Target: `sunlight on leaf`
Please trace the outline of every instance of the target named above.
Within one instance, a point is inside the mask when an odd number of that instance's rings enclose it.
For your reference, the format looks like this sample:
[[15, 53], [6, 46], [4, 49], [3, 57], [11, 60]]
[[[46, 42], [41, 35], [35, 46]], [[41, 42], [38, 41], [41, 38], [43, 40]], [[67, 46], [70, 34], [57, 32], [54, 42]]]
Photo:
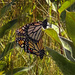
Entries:
[[52, 24], [52, 28], [59, 34], [59, 29], [56, 25]]
[[72, 49], [69, 43], [71, 43], [71, 41], [66, 39], [66, 38], [60, 36], [60, 39], [64, 48], [68, 50], [72, 53]]
[[62, 37], [60, 37], [61, 42], [64, 50], [65, 52], [66, 57], [70, 60], [74, 62], [75, 62], [74, 58], [73, 57], [75, 52], [75, 48], [72, 42], [71, 41], [66, 39]]
[[61, 44], [60, 40], [59, 39], [57, 32], [53, 29], [51, 28], [49, 28], [45, 30], [45, 33], [52, 38], [52, 39]]
[[64, 48], [65, 54], [67, 59], [68, 58], [70, 61], [75, 62], [75, 60], [72, 55], [72, 53], [68, 50]]
[[75, 58], [75, 47], [71, 41], [66, 39], [67, 38], [61, 37], [60, 38], [62, 44], [65, 49], [65, 50], [69, 50], [65, 52], [70, 52], [71, 55], [70, 56]]

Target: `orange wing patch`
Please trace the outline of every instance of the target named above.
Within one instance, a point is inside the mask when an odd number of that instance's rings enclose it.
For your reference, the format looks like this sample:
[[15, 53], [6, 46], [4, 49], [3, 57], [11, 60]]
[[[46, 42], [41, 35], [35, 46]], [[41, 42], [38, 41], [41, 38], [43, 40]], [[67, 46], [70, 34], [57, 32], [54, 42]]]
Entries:
[[18, 41], [19, 45], [23, 45], [24, 41], [23, 40], [19, 40], [21, 41]]
[[23, 33], [23, 31], [21, 27], [19, 30], [20, 33]]

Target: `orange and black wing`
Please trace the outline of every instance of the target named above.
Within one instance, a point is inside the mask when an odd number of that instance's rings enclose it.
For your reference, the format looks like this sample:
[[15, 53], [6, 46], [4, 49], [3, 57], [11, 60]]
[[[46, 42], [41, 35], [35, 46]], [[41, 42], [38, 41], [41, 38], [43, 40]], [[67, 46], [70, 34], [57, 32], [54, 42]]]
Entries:
[[40, 22], [34, 22], [36, 23], [32, 23], [24, 26], [16, 30], [16, 36], [19, 37], [26, 37], [33, 41], [35, 43], [37, 43], [40, 39], [42, 35], [42, 27]]
[[42, 33], [42, 26], [45, 30], [47, 26], [47, 19], [46, 19], [42, 22], [43, 21], [37, 22], [35, 22], [30, 25], [29, 26], [28, 31], [28, 35], [31, 40], [37, 42], [41, 39]]
[[29, 25], [24, 25], [26, 26], [23, 26], [20, 28], [16, 30], [16, 36], [22, 36], [23, 37], [27, 35], [28, 33], [28, 29]]
[[42, 35], [42, 25], [41, 24], [43, 23], [39, 22], [34, 22], [36, 23], [31, 23], [33, 24], [29, 26], [28, 31], [28, 36], [30, 40], [31, 40], [35, 43], [37, 43], [40, 39]]
[[25, 38], [19, 37], [17, 37], [16, 40], [17, 44], [22, 48], [24, 48], [24, 46]]
[[29, 50], [31, 54], [36, 54], [34, 55], [40, 56], [41, 60], [42, 59], [45, 53], [43, 46], [42, 40], [41, 38], [37, 44], [36, 42], [36, 44], [31, 41], [28, 42], [29, 45], [28, 50]]
[[47, 25], [47, 19], [42, 22], [41, 21], [39, 22], [34, 22], [30, 24], [28, 24], [18, 29], [17, 28], [16, 35], [19, 36], [26, 37], [33, 41], [35, 43], [39, 42], [40, 38], [41, 40], [42, 34], [42, 25], [45, 29]]
[[17, 39], [16, 37], [16, 41], [19, 46], [24, 49], [25, 52], [37, 55], [38, 57], [39, 55], [41, 59], [42, 59], [45, 53], [44, 48], [43, 50], [42, 40], [41, 40], [37, 43], [36, 44], [32, 42], [32, 41], [25, 38], [18, 37]]

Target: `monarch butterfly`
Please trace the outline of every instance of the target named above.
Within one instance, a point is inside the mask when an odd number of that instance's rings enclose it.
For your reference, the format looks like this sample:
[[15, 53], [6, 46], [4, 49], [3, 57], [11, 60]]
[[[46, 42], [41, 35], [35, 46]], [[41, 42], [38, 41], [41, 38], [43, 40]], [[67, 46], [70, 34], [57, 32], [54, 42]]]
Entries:
[[30, 53], [35, 55], [40, 56], [40, 59], [43, 59], [43, 57], [45, 53], [45, 52], [42, 45], [42, 40], [41, 38], [37, 44], [34, 43], [30, 40], [26, 38], [19, 37], [15, 39], [17, 40], [16, 41], [20, 47], [24, 49], [25, 52]]
[[26, 24], [26, 25], [20, 28], [16, 31], [16, 34], [18, 37], [21, 36], [25, 38], [26, 37], [33, 41], [35, 43], [39, 42], [40, 38], [41, 40], [42, 34], [42, 25], [45, 30], [47, 26], [47, 19], [46, 19], [42, 22], [43, 21], [38, 22], [34, 22], [30, 24]]

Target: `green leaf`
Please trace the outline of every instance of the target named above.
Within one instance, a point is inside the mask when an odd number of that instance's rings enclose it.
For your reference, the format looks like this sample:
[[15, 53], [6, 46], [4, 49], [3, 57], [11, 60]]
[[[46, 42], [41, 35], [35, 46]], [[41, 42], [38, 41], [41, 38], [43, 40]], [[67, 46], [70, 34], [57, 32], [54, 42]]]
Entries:
[[58, 35], [59, 33], [59, 27], [56, 25], [52, 24], [52, 27], [50, 28], [54, 29], [57, 33]]
[[72, 5], [75, 1], [75, 0], [69, 0], [65, 2], [64, 2], [60, 8], [58, 10], [61, 15], [62, 12], [63, 11]]
[[14, 47], [15, 43], [16, 42], [12, 42], [8, 43], [0, 56], [0, 60], [6, 55], [7, 55], [8, 52]]
[[31, 68], [35, 66], [33, 65], [29, 67], [22, 67], [13, 69], [13, 71], [9, 70], [5, 75], [10, 75], [11, 73], [16, 74], [19, 72], [31, 70], [29, 69], [33, 69]]
[[33, 11], [36, 7], [36, 6], [34, 3], [33, 7]]
[[11, 3], [12, 5], [15, 0], [12, 0], [12, 2], [5, 6], [0, 10], [0, 18], [4, 15], [11, 6]]
[[75, 75], [75, 63], [72, 62], [66, 59], [65, 57], [58, 53], [54, 50], [50, 49], [51, 48], [46, 47], [46, 49], [52, 57], [53, 59], [56, 63], [63, 73], [65, 75]]
[[58, 36], [57, 32], [53, 29], [51, 28], [49, 28], [45, 30], [45, 33], [49, 36], [54, 40], [61, 44], [61, 43]]
[[60, 16], [62, 21], [64, 22], [66, 17], [66, 11], [63, 11]]
[[[68, 52], [69, 53], [68, 58], [70, 57], [73, 58], [74, 57], [75, 59], [75, 47], [73, 43], [69, 40], [66, 39], [62, 37], [60, 37], [61, 42], [63, 46], [64, 47], [66, 52]], [[68, 50], [69, 51], [67, 51], [67, 50]]]
[[73, 43], [75, 47], [75, 12], [70, 12], [66, 11], [66, 25], [67, 33], [70, 38], [73, 42]]
[[75, 62], [74, 57], [73, 59], [72, 53], [68, 50], [64, 48], [66, 56], [70, 61]]
[[66, 10], [69, 11], [75, 11], [75, 2]]
[[17, 19], [15, 19], [11, 21], [4, 25], [0, 28], [0, 38], [2, 38], [3, 37], [5, 32], [13, 26], [14, 26], [14, 25], [17, 21]]
[[7, 63], [4, 61], [0, 61], [0, 71], [4, 69], [6, 67]]

